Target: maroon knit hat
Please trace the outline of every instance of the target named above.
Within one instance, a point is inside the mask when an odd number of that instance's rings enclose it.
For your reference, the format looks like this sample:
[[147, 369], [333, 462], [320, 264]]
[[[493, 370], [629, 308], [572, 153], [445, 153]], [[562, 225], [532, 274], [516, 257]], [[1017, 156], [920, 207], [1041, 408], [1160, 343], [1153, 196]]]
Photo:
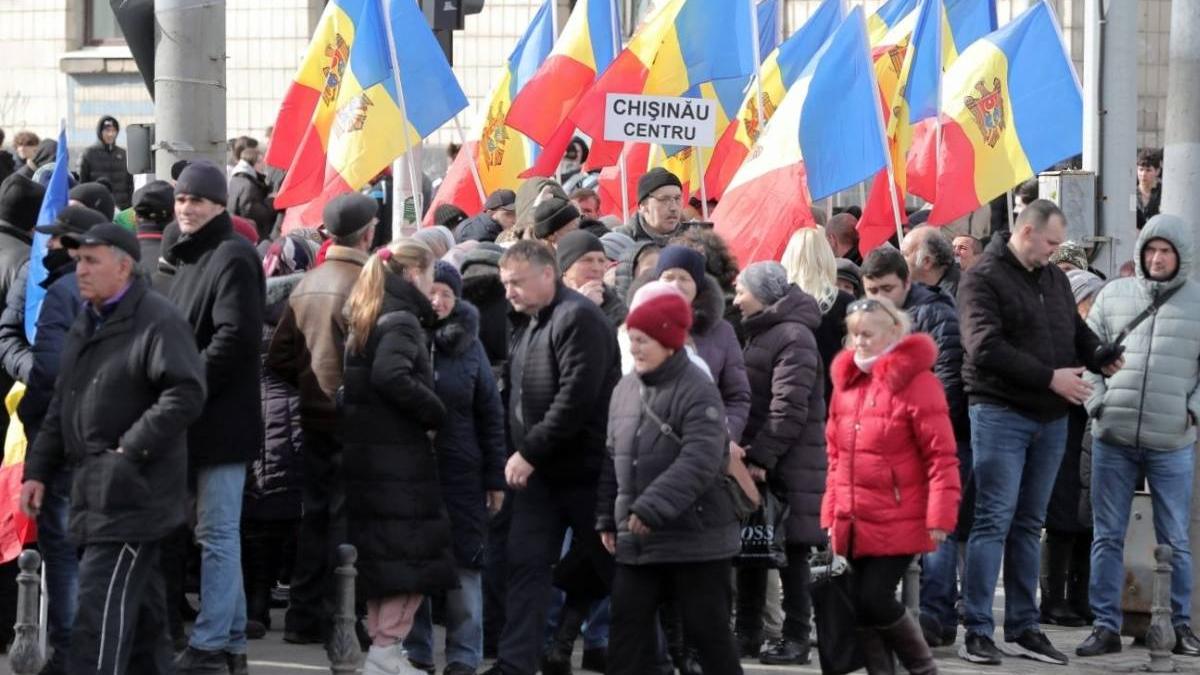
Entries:
[[683, 294], [673, 286], [664, 282], [655, 281], [647, 284], [638, 290], [632, 301], [632, 308], [626, 320], [627, 328], [641, 331], [668, 349], [679, 350], [685, 345], [692, 322], [692, 310]]

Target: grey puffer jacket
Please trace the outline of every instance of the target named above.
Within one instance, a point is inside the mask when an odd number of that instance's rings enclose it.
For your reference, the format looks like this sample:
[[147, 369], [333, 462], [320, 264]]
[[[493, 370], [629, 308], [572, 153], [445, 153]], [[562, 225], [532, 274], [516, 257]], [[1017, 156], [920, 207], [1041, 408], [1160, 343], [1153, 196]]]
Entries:
[[[684, 350], [679, 350], [651, 373], [626, 375], [614, 390], [610, 406], [607, 440], [608, 457], [604, 463], [598, 494], [597, 531], [617, 533], [616, 561], [628, 565], [712, 561], [732, 558], [740, 548], [739, 524], [723, 480], [728, 459], [728, 444], [720, 395], [708, 376], [692, 364]], [[652, 530], [647, 536], [636, 536], [628, 531], [628, 519], [633, 512]], [[664, 434], [653, 417], [645, 412], [647, 406], [672, 429], [671, 435]]]
[[[1123, 446], [1167, 451], [1194, 445], [1198, 435], [1188, 415], [1200, 420], [1200, 285], [1189, 279], [1194, 262], [1194, 245], [1189, 225], [1176, 216], [1162, 214], [1151, 219], [1141, 231], [1135, 248], [1136, 276], [1111, 281], [1100, 291], [1086, 321], [1102, 341], [1109, 342], [1160, 294], [1172, 288], [1182, 286], [1158, 311], [1144, 320], [1124, 341], [1126, 365], [1110, 379], [1089, 373], [1085, 375], [1095, 388], [1085, 407], [1094, 420], [1093, 435], [1102, 441]], [[1162, 239], [1170, 243], [1178, 254], [1179, 268], [1173, 279], [1155, 282], [1147, 277], [1142, 254], [1149, 240]]]

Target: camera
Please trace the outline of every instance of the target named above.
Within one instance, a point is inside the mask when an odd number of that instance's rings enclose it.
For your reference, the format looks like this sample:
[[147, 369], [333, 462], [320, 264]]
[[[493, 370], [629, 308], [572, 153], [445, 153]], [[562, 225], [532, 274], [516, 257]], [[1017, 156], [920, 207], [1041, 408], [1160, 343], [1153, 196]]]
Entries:
[[1124, 344], [1116, 343], [1111, 343], [1107, 344], [1103, 344], [1097, 347], [1094, 353], [1094, 358], [1097, 364], [1102, 368], [1110, 365], [1122, 357], [1125, 350]]

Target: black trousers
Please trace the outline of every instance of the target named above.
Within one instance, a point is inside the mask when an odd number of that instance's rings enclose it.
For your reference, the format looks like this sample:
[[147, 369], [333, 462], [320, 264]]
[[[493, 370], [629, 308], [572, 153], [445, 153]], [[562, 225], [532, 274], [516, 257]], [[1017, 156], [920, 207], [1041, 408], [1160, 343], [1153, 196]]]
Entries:
[[656, 672], [657, 646], [656, 614], [661, 603], [669, 597], [677, 608], [690, 644], [698, 650], [700, 663], [705, 673], [736, 675], [742, 673], [736, 646], [729, 625], [731, 560], [705, 562], [646, 565], [617, 565], [611, 600], [612, 618], [608, 656], [608, 675], [643, 675]]
[[[570, 527], [583, 555], [592, 562], [593, 572], [607, 585], [611, 584], [614, 560], [603, 547], [595, 530], [596, 491], [594, 486], [550, 487], [535, 471], [524, 490], [514, 493], [507, 551], [507, 568], [506, 619], [499, 647], [498, 664], [506, 675], [532, 675], [537, 671], [539, 658], [545, 640], [546, 616], [552, 595], [553, 567], [559, 560], [566, 528]], [[603, 593], [596, 597], [580, 599], [590, 601], [605, 597]]]
[[283, 556], [289, 548], [289, 541], [295, 539], [298, 520], [259, 520], [243, 518], [241, 532], [243, 582], [247, 603], [247, 618], [270, 626], [270, 596], [284, 564]]
[[[810, 639], [812, 606], [810, 587], [810, 573], [808, 557], [810, 547], [805, 545], [788, 545], [786, 549], [788, 565], [779, 570], [783, 591], [782, 605], [785, 616], [783, 637], [806, 643]], [[757, 638], [762, 635], [762, 616], [765, 605], [768, 574], [768, 568], [752, 567], [738, 569], [737, 628], [740, 635]]]
[[84, 548], [79, 570], [79, 604], [72, 635], [68, 671], [73, 674], [119, 675], [125, 673], [156, 675], [174, 672], [172, 647], [167, 634], [165, 589], [159, 559], [161, 545], [157, 542], [91, 544]]
[[912, 559], [913, 555], [869, 557], [853, 558], [849, 561], [853, 572], [854, 600], [859, 624], [866, 627], [881, 627], [893, 624], [901, 618], [907, 608], [896, 598], [897, 587]]
[[296, 548], [296, 557], [291, 580], [288, 609], [285, 616], [285, 630], [321, 637], [327, 634], [336, 608], [333, 570], [336, 566], [336, 548], [347, 540], [341, 445], [332, 433], [305, 428], [303, 453], [304, 477], [303, 503]]
[[513, 492], [506, 492], [505, 500], [499, 512], [489, 520], [485, 554], [485, 564], [482, 583], [483, 597], [483, 617], [484, 653], [493, 655], [496, 653], [505, 622], [505, 599], [507, 584], [507, 543], [512, 511]]

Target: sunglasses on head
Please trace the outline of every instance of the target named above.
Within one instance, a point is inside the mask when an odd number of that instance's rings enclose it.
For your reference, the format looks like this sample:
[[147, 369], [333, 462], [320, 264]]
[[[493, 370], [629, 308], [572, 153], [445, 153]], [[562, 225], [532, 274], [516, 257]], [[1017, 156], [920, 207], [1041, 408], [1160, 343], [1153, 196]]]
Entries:
[[847, 306], [846, 315], [847, 317], [859, 312], [869, 312], [881, 310], [887, 314], [892, 319], [894, 323], [898, 323], [897, 319], [889, 308], [877, 300], [872, 298], [862, 298], [851, 303]]

